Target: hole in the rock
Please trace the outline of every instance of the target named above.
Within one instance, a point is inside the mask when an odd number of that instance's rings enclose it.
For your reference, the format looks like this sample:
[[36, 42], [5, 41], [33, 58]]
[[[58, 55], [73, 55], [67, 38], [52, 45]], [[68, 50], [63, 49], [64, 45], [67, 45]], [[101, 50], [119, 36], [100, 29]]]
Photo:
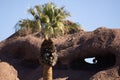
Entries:
[[105, 53], [105, 55], [101, 55], [90, 57], [84, 58], [80, 58], [80, 57], [74, 60], [70, 63], [70, 68], [74, 70], [90, 70], [97, 71], [106, 69], [115, 65], [116, 61], [116, 56], [114, 54], [110, 53], [106, 52], [108, 53]]
[[97, 62], [97, 61], [96, 57], [92, 57], [90, 58], [86, 58], [84, 59], [86, 63], [92, 64], [96, 64]]

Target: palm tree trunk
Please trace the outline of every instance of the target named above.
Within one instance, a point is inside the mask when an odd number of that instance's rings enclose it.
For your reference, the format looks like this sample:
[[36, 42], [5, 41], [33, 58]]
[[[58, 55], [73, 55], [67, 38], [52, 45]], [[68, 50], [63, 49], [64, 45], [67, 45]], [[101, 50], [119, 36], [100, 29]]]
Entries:
[[39, 60], [40, 62], [43, 66], [43, 80], [52, 80], [52, 66], [54, 66], [56, 64], [58, 56], [56, 53], [56, 50], [55, 45], [54, 45], [52, 40], [50, 39], [45, 39], [42, 44], [41, 47], [40, 52], [40, 56]]
[[52, 66], [44, 65], [43, 66], [43, 80], [52, 80]]

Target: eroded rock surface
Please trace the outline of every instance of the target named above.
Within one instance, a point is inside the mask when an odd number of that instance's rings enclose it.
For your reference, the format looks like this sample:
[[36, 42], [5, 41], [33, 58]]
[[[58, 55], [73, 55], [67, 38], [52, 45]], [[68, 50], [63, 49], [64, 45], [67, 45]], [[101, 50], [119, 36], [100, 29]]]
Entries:
[[18, 77], [17, 71], [14, 69], [14, 67], [5, 62], [0, 62], [0, 80], [19, 80]]
[[[120, 68], [119, 70], [120, 64], [120, 29], [109, 29], [102, 27], [103, 28], [99, 28], [94, 31], [88, 32], [81, 31], [74, 34], [62, 36], [62, 37], [53, 38], [52, 40], [53, 40], [56, 46], [58, 52], [59, 57], [58, 61], [56, 65], [53, 69], [53, 75], [55, 80], [59, 80], [57, 79], [64, 80], [120, 80]], [[1, 42], [0, 43], [0, 57], [1, 61], [5, 61], [13, 65], [18, 72], [20, 80], [42, 80], [42, 66], [40, 65], [38, 60], [40, 52], [41, 43], [42, 43], [44, 39], [32, 36], [33, 35], [27, 35], [29, 36], [21, 37], [12, 37]], [[91, 58], [93, 57], [95, 58], [92, 64], [85, 61], [86, 58]]]

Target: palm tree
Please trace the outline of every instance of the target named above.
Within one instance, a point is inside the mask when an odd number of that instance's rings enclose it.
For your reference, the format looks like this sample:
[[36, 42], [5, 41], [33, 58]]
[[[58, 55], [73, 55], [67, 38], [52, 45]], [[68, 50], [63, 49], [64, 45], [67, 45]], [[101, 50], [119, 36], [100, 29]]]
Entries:
[[41, 46], [40, 55], [40, 62], [43, 66], [43, 80], [52, 80], [52, 66], [54, 66], [56, 64], [58, 55], [56, 53], [56, 49], [54, 44], [52, 40], [51, 41], [51, 37], [56, 36], [62, 34], [64, 34], [64, 25], [62, 21], [69, 15], [66, 11], [65, 13], [63, 6], [62, 8], [57, 8], [55, 4], [51, 3], [48, 3], [42, 6], [37, 6], [35, 7], [37, 11], [37, 15], [35, 15], [35, 17], [38, 16], [41, 22], [41, 26], [42, 24], [41, 29], [43, 30], [41, 30], [44, 34], [45, 39], [42, 44]]
[[39, 32], [43, 33], [45, 39], [44, 40], [41, 46], [40, 53], [40, 58], [39, 60], [40, 62], [43, 66], [44, 67], [43, 72], [43, 80], [52, 80], [52, 66], [54, 66], [55, 65], [57, 61], [57, 57], [58, 55], [56, 53], [56, 49], [54, 44], [51, 38], [54, 37], [58, 36], [59, 35], [63, 35], [65, 33], [65, 29], [69, 27], [65, 27], [64, 21], [66, 17], [70, 16], [70, 14], [64, 10], [64, 7], [58, 8], [54, 3], [50, 2], [40, 6], [41, 5], [37, 5], [33, 8], [30, 8], [28, 11], [34, 18], [35, 19], [31, 20], [28, 19], [20, 21], [19, 26], [18, 30], [19, 29], [22, 30], [27, 29], [31, 29], [33, 34], [35, 32]]
[[51, 37], [56, 35], [57, 32], [56, 31], [63, 33], [63, 27], [62, 29], [63, 25], [62, 20], [63, 19], [66, 17], [64, 16], [68, 14], [66, 13], [63, 14], [63, 12], [61, 12], [62, 10], [58, 8], [52, 3], [48, 3], [42, 6], [43, 7], [36, 6], [36, 9], [39, 15], [42, 26], [42, 28], [41, 28], [44, 34], [45, 38], [45, 39], [42, 44], [41, 46], [40, 55], [40, 63], [43, 64], [43, 80], [52, 80], [52, 66], [54, 66], [56, 64], [58, 55], [57, 56], [56, 51], [55, 44], [54, 46], [52, 39], [51, 41]]

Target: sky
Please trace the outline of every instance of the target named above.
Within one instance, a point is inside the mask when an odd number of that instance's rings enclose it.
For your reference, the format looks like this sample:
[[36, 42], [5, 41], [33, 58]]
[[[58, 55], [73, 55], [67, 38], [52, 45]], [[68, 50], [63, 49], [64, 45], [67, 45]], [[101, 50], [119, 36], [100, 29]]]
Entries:
[[0, 0], [0, 41], [4, 40], [5, 39], [11, 35], [15, 32], [15, 28], [14, 27], [17, 22], [22, 19], [27, 19], [31, 17], [31, 16], [27, 11], [30, 7], [34, 7], [36, 5], [42, 5], [48, 2], [53, 2], [59, 7], [65, 6], [65, 10], [67, 10], [72, 15], [68, 19], [74, 22], [76, 22], [82, 25], [82, 26], [85, 31], [92, 31], [99, 27], [103, 26], [109, 28], [120, 28], [120, 0]]

